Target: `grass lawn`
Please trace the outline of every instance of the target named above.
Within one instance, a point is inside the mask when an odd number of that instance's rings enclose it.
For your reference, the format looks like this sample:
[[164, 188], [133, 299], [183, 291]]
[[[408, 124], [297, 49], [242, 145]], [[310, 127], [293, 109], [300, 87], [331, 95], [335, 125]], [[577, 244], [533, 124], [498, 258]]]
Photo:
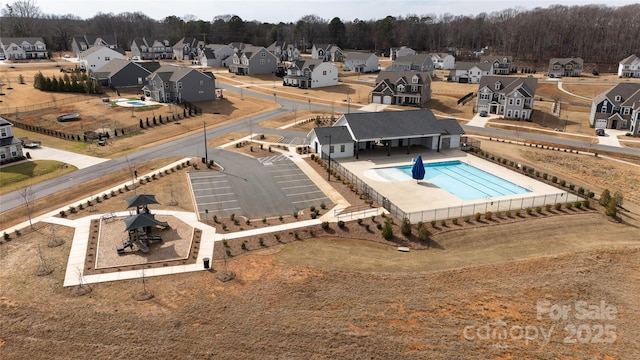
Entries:
[[3, 194], [47, 180], [51, 179], [76, 170], [77, 168], [59, 161], [49, 160], [39, 160], [35, 161], [30, 161], [4, 167], [0, 172], [0, 193]]

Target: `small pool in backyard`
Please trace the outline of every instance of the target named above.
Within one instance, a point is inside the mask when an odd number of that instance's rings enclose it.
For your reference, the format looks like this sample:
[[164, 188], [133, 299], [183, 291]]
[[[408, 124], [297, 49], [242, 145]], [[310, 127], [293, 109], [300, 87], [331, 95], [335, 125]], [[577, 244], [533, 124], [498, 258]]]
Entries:
[[140, 101], [127, 101], [126, 103], [132, 106], [137, 107], [147, 106], [148, 105], [144, 102]]
[[[461, 161], [455, 161], [428, 163], [424, 164], [425, 172], [425, 176], [424, 180], [429, 182], [463, 200], [473, 200], [528, 193], [531, 191], [525, 188]], [[382, 178], [398, 181], [404, 181], [412, 179], [412, 165], [401, 166], [375, 169]]]

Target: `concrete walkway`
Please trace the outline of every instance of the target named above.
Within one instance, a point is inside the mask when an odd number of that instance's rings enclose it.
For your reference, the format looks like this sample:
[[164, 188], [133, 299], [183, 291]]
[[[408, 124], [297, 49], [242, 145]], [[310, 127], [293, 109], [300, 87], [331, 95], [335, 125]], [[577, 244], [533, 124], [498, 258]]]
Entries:
[[558, 81], [558, 89], [563, 92], [574, 97], [582, 99], [591, 101], [592, 99], [587, 97], [581, 96], [570, 92], [564, 89], [562, 81]]
[[29, 152], [33, 160], [52, 160], [61, 161], [74, 166], [80, 169], [92, 166], [110, 160], [101, 158], [89, 156], [67, 151], [42, 146], [44, 147], [38, 148], [24, 149], [23, 153]]

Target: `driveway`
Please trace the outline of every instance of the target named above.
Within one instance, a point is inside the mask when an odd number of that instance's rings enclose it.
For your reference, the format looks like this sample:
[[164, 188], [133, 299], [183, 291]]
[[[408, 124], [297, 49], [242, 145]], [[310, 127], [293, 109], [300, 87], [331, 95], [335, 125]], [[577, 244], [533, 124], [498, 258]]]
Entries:
[[618, 136], [622, 136], [629, 131], [610, 129], [605, 129], [605, 136], [598, 136], [598, 144], [603, 145], [605, 145], [617, 147], [621, 147], [620, 142], [619, 144]]
[[39, 148], [35, 148], [23, 149], [24, 155], [28, 152], [33, 160], [54, 160], [63, 162], [75, 166], [79, 169], [81, 169], [96, 165], [109, 160], [109, 159], [98, 158], [67, 151], [56, 149], [54, 148], [43, 147]]

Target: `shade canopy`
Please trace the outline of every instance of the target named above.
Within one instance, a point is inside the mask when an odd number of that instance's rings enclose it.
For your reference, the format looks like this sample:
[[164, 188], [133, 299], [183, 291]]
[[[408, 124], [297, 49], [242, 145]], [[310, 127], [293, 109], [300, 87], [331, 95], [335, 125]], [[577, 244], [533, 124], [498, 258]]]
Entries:
[[140, 194], [127, 198], [126, 199], [128, 207], [129, 208], [142, 206], [152, 204], [159, 204], [159, 202], [155, 199], [155, 195], [147, 194]]
[[145, 213], [141, 214], [134, 215], [124, 219], [126, 226], [126, 230], [129, 231], [151, 226], [167, 226], [167, 223], [156, 220], [153, 214], [148, 214]]
[[421, 155], [418, 155], [412, 168], [412, 175], [413, 179], [418, 180], [423, 180], [425, 176], [425, 171], [424, 166]]

